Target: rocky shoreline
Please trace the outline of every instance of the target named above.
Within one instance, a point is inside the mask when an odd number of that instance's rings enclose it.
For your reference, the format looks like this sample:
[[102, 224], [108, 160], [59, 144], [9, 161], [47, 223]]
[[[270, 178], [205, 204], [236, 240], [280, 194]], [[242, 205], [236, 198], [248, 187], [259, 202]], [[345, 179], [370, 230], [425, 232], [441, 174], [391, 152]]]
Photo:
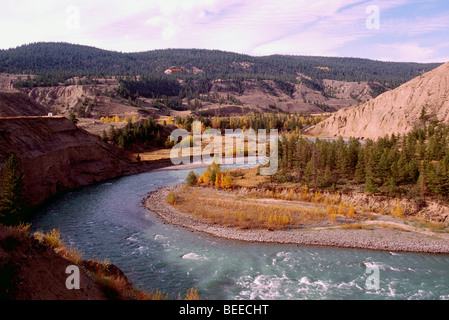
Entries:
[[399, 252], [440, 253], [449, 254], [449, 237], [445, 234], [434, 233], [432, 235], [386, 228], [362, 229], [345, 229], [293, 230], [272, 231], [266, 230], [244, 230], [219, 226], [197, 218], [189, 214], [180, 212], [174, 207], [167, 204], [166, 200], [168, 193], [182, 187], [182, 185], [161, 188], [151, 193], [143, 201], [143, 205], [149, 210], [159, 215], [165, 222], [192, 230], [207, 233], [219, 237], [229, 239], [253, 242], [307, 245], [330, 246], [346, 248], [353, 248]]

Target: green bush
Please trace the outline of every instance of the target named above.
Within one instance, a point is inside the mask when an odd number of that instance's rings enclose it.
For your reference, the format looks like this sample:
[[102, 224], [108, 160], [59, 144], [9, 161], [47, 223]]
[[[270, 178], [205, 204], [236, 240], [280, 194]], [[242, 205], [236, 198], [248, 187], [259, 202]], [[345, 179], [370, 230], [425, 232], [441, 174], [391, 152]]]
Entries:
[[193, 169], [188, 175], [186, 179], [186, 182], [188, 186], [193, 186], [197, 184], [198, 177], [193, 171]]

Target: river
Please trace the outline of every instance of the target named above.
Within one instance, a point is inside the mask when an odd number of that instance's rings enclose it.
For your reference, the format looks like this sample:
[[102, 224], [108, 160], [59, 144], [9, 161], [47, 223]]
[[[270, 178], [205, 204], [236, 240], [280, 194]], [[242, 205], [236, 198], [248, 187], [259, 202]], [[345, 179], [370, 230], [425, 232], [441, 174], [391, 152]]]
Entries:
[[[31, 221], [33, 230], [47, 231], [56, 228], [60, 230], [66, 243], [79, 249], [85, 259], [107, 259], [122, 269], [136, 287], [148, 291], [158, 289], [172, 298], [183, 296], [187, 289], [197, 287], [202, 299], [356, 299], [449, 299], [449, 255], [386, 252], [354, 249], [346, 249], [327, 247], [250, 243], [222, 239], [166, 224], [157, 215], [142, 207], [142, 201], [150, 191], [165, 186], [184, 182], [189, 170], [172, 170], [145, 173], [115, 179], [78, 189], [60, 196], [38, 210]], [[371, 280], [375, 274], [374, 269], [378, 271], [378, 286], [373, 286]], [[204, 169], [196, 169], [197, 174]]]

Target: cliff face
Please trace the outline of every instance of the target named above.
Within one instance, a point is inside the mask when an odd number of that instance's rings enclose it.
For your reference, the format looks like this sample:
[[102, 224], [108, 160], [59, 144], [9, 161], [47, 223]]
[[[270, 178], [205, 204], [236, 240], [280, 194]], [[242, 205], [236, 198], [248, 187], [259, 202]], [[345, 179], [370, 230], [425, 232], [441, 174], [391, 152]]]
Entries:
[[325, 137], [333, 137], [337, 136], [375, 139], [388, 134], [405, 134], [421, 123], [421, 112], [424, 107], [429, 118], [434, 118], [447, 123], [449, 122], [449, 63], [445, 64], [406, 83], [394, 90], [385, 93], [372, 100], [354, 107], [350, 107], [340, 110], [329, 118], [313, 127], [305, 133]]
[[59, 114], [68, 115], [71, 109], [77, 109], [86, 111], [88, 106], [83, 103], [87, 100], [92, 104], [90, 113], [99, 117], [104, 116], [120, 115], [123, 119], [124, 114], [131, 119], [133, 115], [139, 117], [142, 111], [126, 103], [122, 103], [117, 99], [113, 99], [103, 93], [105, 90], [112, 91], [118, 84], [110, 84], [112, 85], [102, 84], [95, 87], [90, 85], [78, 85], [47, 87], [37, 87], [30, 90], [26, 89], [24, 90], [33, 101], [48, 107]]
[[71, 121], [64, 117], [16, 117], [14, 118], [0, 118], [0, 167], [3, 168], [10, 154], [14, 153], [20, 160], [22, 171], [25, 177], [25, 191], [33, 206], [52, 196], [68, 190], [125, 174], [136, 168], [131, 164], [121, 157], [119, 151], [102, 141], [99, 137], [89, 133], [75, 126]]
[[46, 105], [62, 104], [67, 105], [70, 107], [75, 107], [80, 99], [84, 99], [84, 97], [90, 98], [93, 100], [96, 95], [99, 91], [90, 86], [74, 85], [71, 86], [45, 87], [32, 88], [28, 94], [30, 98], [41, 104]]

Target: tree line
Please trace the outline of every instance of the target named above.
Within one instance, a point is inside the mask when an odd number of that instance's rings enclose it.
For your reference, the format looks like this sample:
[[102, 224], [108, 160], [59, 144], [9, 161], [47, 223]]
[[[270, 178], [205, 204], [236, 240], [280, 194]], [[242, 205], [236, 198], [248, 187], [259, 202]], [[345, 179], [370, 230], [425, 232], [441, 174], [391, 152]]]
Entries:
[[260, 113], [252, 111], [242, 116], [202, 116], [202, 115], [195, 117], [191, 116], [185, 117], [176, 116], [173, 120], [173, 124], [190, 132], [194, 121], [200, 121], [205, 129], [209, 128], [221, 130], [222, 134], [227, 129], [240, 129], [245, 130], [252, 129], [256, 131], [260, 129], [264, 129], [268, 132], [272, 129], [276, 129], [283, 132], [294, 132], [298, 134], [305, 128], [318, 123], [324, 120], [327, 116], [313, 116], [306, 114], [264, 113]]
[[104, 141], [113, 143], [125, 150], [135, 151], [146, 150], [153, 148], [168, 147], [172, 145], [165, 145], [167, 139], [171, 132], [176, 127], [172, 126], [169, 126], [157, 123], [154, 118], [150, 117], [149, 118], [135, 122], [129, 120], [125, 127], [121, 128], [116, 128], [115, 126], [111, 125], [108, 131], [104, 130], [103, 131], [101, 136]]
[[[319, 81], [323, 79], [346, 81], [359, 81], [378, 82], [390, 88], [394, 88], [406, 82], [424, 72], [430, 71], [441, 64], [435, 63], [414, 63], [386, 62], [355, 58], [272, 55], [258, 57], [216, 50], [198, 49], [173, 49], [157, 50], [135, 53], [125, 53], [109, 51], [87, 46], [64, 43], [33, 43], [6, 50], [0, 50], [0, 72], [19, 74], [33, 74], [46, 77], [51, 80], [38, 82], [44, 83], [58, 82], [62, 84], [68, 79], [76, 77], [130, 76], [155, 74], [162, 75], [165, 69], [173, 65], [182, 66], [190, 72], [180, 72], [170, 75], [179, 79], [207, 77], [209, 79], [254, 79], [258, 78], [283, 81], [280, 87], [288, 93], [292, 88], [284, 83], [294, 83], [299, 73], [315, 80], [308, 85], [314, 86], [319, 85]], [[38, 83], [28, 81], [27, 85], [33, 85]], [[237, 89], [240, 81], [236, 81]], [[194, 75], [193, 70], [198, 70]]]
[[381, 192], [391, 195], [405, 194], [411, 196], [439, 196], [445, 198], [449, 197], [449, 151], [448, 147], [449, 125], [434, 122], [425, 124], [422, 128], [418, 128], [405, 135], [390, 135], [375, 140], [360, 141], [353, 138], [346, 141], [341, 137], [336, 140], [317, 139], [313, 141], [305, 138], [295, 133], [284, 134], [279, 145], [280, 169], [275, 179], [280, 182], [285, 181], [305, 183], [315, 188], [323, 188], [340, 189], [347, 185], [357, 185], [367, 192], [374, 193]]

